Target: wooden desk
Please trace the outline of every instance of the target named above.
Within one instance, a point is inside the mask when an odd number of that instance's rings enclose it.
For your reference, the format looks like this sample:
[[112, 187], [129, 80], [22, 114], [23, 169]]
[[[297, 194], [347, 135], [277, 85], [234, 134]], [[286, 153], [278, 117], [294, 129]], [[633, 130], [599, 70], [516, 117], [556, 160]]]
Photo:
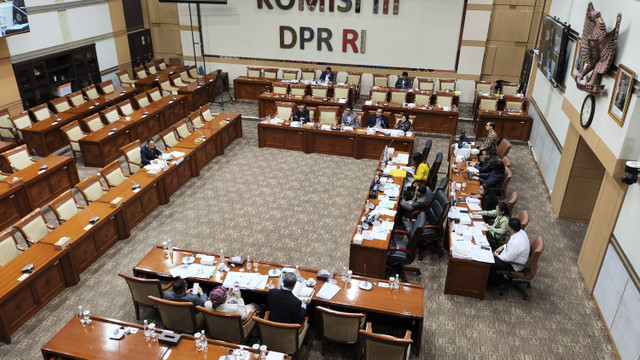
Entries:
[[144, 108], [148, 111], [151, 112], [155, 110], [160, 110], [160, 121], [162, 129], [161, 131], [170, 127], [182, 119], [188, 114], [186, 102], [186, 96], [182, 95], [176, 95], [174, 96], [168, 95]]
[[211, 82], [207, 82], [200, 80], [190, 83], [186, 86], [179, 88], [178, 93], [186, 96], [186, 107], [190, 113], [191, 112], [197, 109], [201, 106], [208, 103], [211, 98], [213, 81], [213, 78]]
[[205, 129], [214, 130], [218, 132], [219, 141], [217, 141], [218, 147], [218, 154], [223, 155], [225, 150], [234, 140], [243, 136], [242, 129], [242, 116], [237, 113], [221, 113], [215, 117], [202, 127]]
[[[313, 311], [316, 305], [327, 305], [335, 308], [348, 309], [352, 311], [361, 311], [367, 313], [368, 319], [372, 317], [382, 319], [389, 322], [393, 326], [412, 330], [416, 347], [416, 353], [419, 353], [421, 340], [424, 314], [424, 287], [403, 283], [397, 292], [376, 285], [369, 291], [359, 290], [358, 285], [364, 278], [355, 275], [350, 283], [346, 284], [343, 280], [336, 277], [337, 285], [343, 287], [332, 299], [328, 300], [314, 296], [307, 310], [308, 315], [312, 321], [314, 317]], [[181, 259], [192, 254], [201, 254], [214, 255], [219, 261], [219, 255], [201, 251], [187, 250], [174, 248], [173, 257], [170, 258], [164, 254], [162, 247], [154, 247], [133, 269], [134, 276], [145, 276], [153, 278], [171, 278], [169, 269], [182, 264]], [[197, 279], [201, 286], [210, 287], [222, 284], [227, 273], [217, 271], [214, 277], [207, 279]], [[244, 294], [249, 293], [264, 299], [269, 289], [269, 285], [277, 287], [279, 283], [279, 278], [269, 278], [266, 288], [251, 290], [242, 290]], [[305, 278], [313, 278], [317, 280], [316, 293], [324, 285], [325, 281], [316, 278], [318, 270], [300, 267], [300, 273]], [[269, 270], [275, 268], [280, 269], [286, 265], [271, 262], [261, 261], [257, 272], [266, 276]], [[200, 259], [196, 257], [196, 262], [199, 263]]]
[[416, 117], [413, 123], [414, 131], [428, 132], [433, 133], [440, 133], [454, 135], [455, 136], [458, 122], [459, 112], [457, 107], [447, 111], [441, 108], [433, 107], [430, 110], [428, 107], [416, 106], [409, 111], [409, 115], [415, 115]]
[[[121, 154], [120, 148], [130, 143], [135, 140], [134, 134], [132, 131], [133, 123], [129, 122], [123, 122], [119, 120], [89, 134], [78, 141], [82, 153], [85, 166], [98, 167], [103, 167], [116, 159], [120, 158]], [[117, 130], [113, 133], [109, 133], [113, 129]]]
[[24, 188], [22, 185], [11, 187], [4, 182], [0, 182], [0, 231], [11, 225], [28, 214], [31, 210], [25, 192]]
[[[86, 208], [59, 226], [38, 242], [44, 244], [48, 244], [52, 246], [63, 237], [70, 237], [70, 246], [64, 251], [68, 251], [71, 268], [75, 279], [79, 281], [81, 273], [91, 265], [102, 255], [116, 243], [120, 238], [125, 239], [124, 234], [119, 234], [119, 229], [116, 220], [116, 216], [120, 209], [118, 208], [113, 208], [108, 204], [98, 202], [94, 202]], [[92, 225], [88, 221], [95, 216], [99, 216], [99, 221]]]
[[[202, 128], [198, 132], [194, 132], [188, 137], [180, 141], [175, 147], [171, 148], [171, 151], [176, 151], [187, 152], [184, 150], [189, 150], [193, 151], [191, 159], [192, 172], [193, 176], [199, 176], [201, 169], [218, 155], [218, 130], [213, 130]], [[200, 144], [195, 144], [194, 141], [202, 136], [201, 133], [207, 138]]]
[[341, 102], [340, 99], [329, 97], [314, 97], [310, 95], [302, 96], [294, 96], [290, 94], [277, 94], [269, 92], [266, 92], [259, 95], [258, 100], [259, 117], [265, 117], [268, 115], [272, 115], [277, 112], [276, 102], [279, 101], [293, 102], [297, 105], [304, 103], [308, 106], [314, 107], [321, 106], [335, 106], [340, 108], [339, 117], [346, 106], [348, 105], [347, 102]]
[[[53, 155], [49, 155], [24, 169], [15, 173], [14, 176], [21, 178], [24, 183], [23, 185], [30, 211], [46, 204], [65, 191], [75, 186], [79, 181], [76, 165], [72, 157], [68, 157]], [[48, 169], [42, 172], [38, 169], [43, 165], [47, 165]]]
[[143, 92], [149, 90], [154, 87], [158, 87], [158, 80], [163, 77], [167, 77], [181, 71], [186, 67], [182, 66], [171, 66], [173, 67], [168, 67], [164, 70], [160, 70], [155, 74], [148, 74], [147, 78], [141, 79], [137, 79], [135, 84], [136, 88]]
[[495, 122], [495, 130], [497, 134], [508, 136], [511, 140], [529, 141], [532, 124], [532, 118], [524, 111], [517, 113], [501, 111], [478, 111], [478, 120], [475, 127], [475, 131], [476, 137], [481, 138], [486, 137], [487, 133], [485, 126], [487, 122]]
[[163, 172], [160, 178], [165, 192], [164, 197], [169, 201], [171, 195], [172, 195], [194, 176], [192, 172], [192, 158], [194, 149], [173, 149], [172, 147], [171, 151], [182, 151], [185, 155], [180, 159], [175, 159], [168, 163], [169, 168]]
[[[398, 137], [377, 133], [372, 135], [362, 134], [355, 132], [342, 132], [338, 130], [325, 130], [303, 127], [293, 127], [286, 125], [278, 125], [259, 122], [258, 130], [259, 147], [272, 147], [293, 150], [303, 151], [307, 153], [319, 152], [320, 153], [376, 159], [380, 157], [383, 148], [393, 142], [393, 146], [396, 150], [412, 152], [413, 148], [415, 135]], [[355, 141], [355, 151], [353, 148]]]
[[[64, 251], [55, 250], [53, 246], [38, 243], [33, 245], [19, 256], [15, 258], [0, 268], [0, 341], [8, 344], [12, 341], [10, 335], [44, 306], [67, 286], [75, 285], [72, 279], [68, 279], [63, 271]], [[17, 280], [24, 274], [20, 271], [26, 266], [25, 262], [33, 263], [35, 267], [32, 273], [22, 281]]]
[[233, 83], [234, 85], [234, 95], [235, 99], [258, 100], [259, 95], [265, 92], [272, 90], [271, 80], [264, 78], [257, 78], [242, 76], [234, 79]]
[[[490, 264], [471, 260], [453, 257], [450, 249], [449, 255], [444, 293], [476, 298], [483, 300], [489, 273]], [[460, 183], [467, 182], [465, 194], [478, 193], [479, 181], [466, 179], [466, 171], [467, 167], [466, 162], [458, 165], [459, 173], [457, 174], [451, 171], [451, 167], [449, 167], [449, 189], [453, 181]], [[461, 190], [456, 190], [456, 198], [463, 196]], [[449, 250], [451, 247], [451, 238], [450, 231], [447, 231], [449, 242]], [[450, 164], [455, 164], [455, 158], [451, 156]], [[460, 204], [457, 206], [467, 208], [467, 204]], [[449, 229], [451, 229], [452, 220], [449, 220]]]
[[131, 123], [133, 132], [133, 138], [140, 140], [142, 144], [148, 139], [158, 134], [163, 130], [160, 115], [163, 110], [154, 108], [152, 109], [138, 109], [128, 116], [115, 122], [127, 125]]
[[[120, 212], [116, 213], [117, 218], [118, 230], [121, 238], [129, 238], [131, 230], [159, 206], [159, 205], [169, 203], [165, 195], [164, 184], [159, 176], [155, 178], [147, 176], [145, 170], [141, 170], [129, 177], [130, 181], [125, 181], [119, 185], [111, 189], [95, 202], [108, 203], [118, 197], [123, 198], [123, 204], [120, 205]], [[140, 190], [135, 191], [131, 189], [134, 183], [141, 186]]]
[[[90, 315], [91, 323], [86, 325], [81, 324], [79, 317], [75, 316], [40, 349], [45, 360], [59, 357], [77, 359], [160, 359], [166, 360], [173, 359], [204, 359], [208, 358], [215, 360], [235, 349], [251, 350], [250, 347], [209, 339], [207, 353], [196, 353], [194, 337], [183, 333], [180, 343], [174, 347], [161, 344], [157, 341], [146, 341], [142, 325]], [[121, 339], [117, 340], [109, 339], [109, 333], [120, 327], [128, 327], [140, 329], [134, 334], [127, 334]], [[156, 334], [162, 333], [161, 329], [156, 328]], [[289, 356], [285, 354], [285, 359], [290, 360]]]

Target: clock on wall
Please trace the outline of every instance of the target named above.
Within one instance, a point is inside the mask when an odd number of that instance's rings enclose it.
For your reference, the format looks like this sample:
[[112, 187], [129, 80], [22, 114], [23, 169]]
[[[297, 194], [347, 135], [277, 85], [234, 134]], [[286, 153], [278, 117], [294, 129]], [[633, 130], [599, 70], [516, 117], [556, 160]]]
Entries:
[[595, 110], [595, 96], [592, 94], [588, 94], [585, 98], [583, 102], [580, 114], [580, 122], [582, 127], [586, 129], [590, 126], [594, 116]]

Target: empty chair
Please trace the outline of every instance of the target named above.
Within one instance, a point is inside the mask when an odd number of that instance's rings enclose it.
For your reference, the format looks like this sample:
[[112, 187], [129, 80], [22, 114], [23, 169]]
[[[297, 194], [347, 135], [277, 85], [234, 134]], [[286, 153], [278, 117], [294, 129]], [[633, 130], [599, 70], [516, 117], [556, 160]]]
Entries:
[[117, 75], [122, 87], [135, 87], [135, 85], [136, 81], [131, 79], [127, 70], [122, 70], [124, 71], [117, 72], [116, 75]]
[[253, 77], [257, 78], [262, 77], [262, 70], [261, 68], [251, 67], [247, 67], [247, 76], [249, 77]]
[[424, 255], [424, 251], [427, 250], [434, 252], [439, 256], [443, 255], [442, 247], [440, 246], [439, 242], [445, 233], [446, 223], [445, 225], [450, 206], [450, 202], [445, 192], [437, 190], [435, 194], [429, 209], [426, 213], [426, 224], [424, 228], [420, 244], [420, 248], [419, 259], [422, 260]]
[[426, 185], [433, 191], [434, 191], [437, 181], [437, 174], [441, 165], [443, 157], [443, 154], [440, 152], [438, 152], [435, 158], [433, 163], [430, 168], [428, 178], [427, 176]]
[[138, 67], [134, 68], [134, 73], [138, 80], [139, 79], [145, 79], [148, 75], [143, 65]]
[[41, 121], [51, 117], [52, 114], [48, 107], [49, 106], [45, 103], [34, 107], [28, 110], [30, 111], [33, 116], [33, 118], [37, 121]]
[[349, 99], [350, 95], [350, 86], [346, 85], [335, 85], [334, 88], [334, 92], [333, 97], [340, 99]]
[[103, 118], [108, 124], [113, 123], [120, 119], [121, 117], [118, 111], [118, 109], [116, 105], [114, 105], [100, 112]]
[[30, 246], [36, 243], [50, 233], [55, 227], [47, 223], [43, 213], [39, 207], [17, 222], [14, 226], [15, 226]]
[[282, 71], [283, 75], [283, 79], [286, 80], [297, 80], [298, 78], [298, 71], [294, 70], [284, 70]]
[[71, 107], [67, 98], [68, 97], [60, 97], [50, 101], [51, 104], [54, 108], [57, 113], [60, 113], [69, 110]]
[[387, 100], [388, 90], [386, 89], [373, 89], [372, 88], [371, 93], [370, 101], [375, 102], [386, 102]]
[[188, 127], [186, 119], [184, 119], [174, 124], [173, 128], [177, 131], [176, 132], [180, 139], [184, 139], [191, 135], [191, 132]]
[[195, 65], [191, 65], [193, 66], [188, 67], [188, 70], [189, 76], [193, 78], [194, 79], [198, 79], [203, 78], [203, 76], [199, 74], [197, 69]]
[[306, 90], [307, 86], [304, 84], [291, 84], [290, 87], [290, 91], [291, 95], [298, 96], [300, 96], [301, 97], [306, 95]]
[[493, 111], [497, 109], [497, 107], [498, 99], [494, 97], [490, 96], [478, 96], [478, 109], [481, 111]]
[[201, 111], [195, 111], [189, 115], [188, 118], [194, 128], [198, 129], [202, 128], [205, 124], [205, 123], [200, 112]]
[[160, 314], [162, 322], [164, 328], [179, 332], [192, 334], [201, 329], [205, 320], [201, 313], [196, 313], [195, 308], [192, 303], [166, 300], [155, 296], [149, 295], [148, 298], [154, 303]]
[[[410, 267], [406, 266], [413, 263], [418, 252], [418, 247], [421, 240], [423, 231], [426, 224], [427, 212], [419, 212], [415, 221], [407, 221], [403, 222], [404, 229], [394, 229], [392, 235], [387, 254], [387, 261], [390, 266], [396, 270], [403, 282], [408, 282], [405, 271], [411, 271], [421, 275], [420, 269], [416, 267]], [[403, 241], [397, 238], [402, 235]]]
[[495, 274], [506, 276], [507, 280], [500, 288], [500, 295], [503, 295], [506, 289], [511, 286], [515, 287], [522, 295], [524, 300], [528, 300], [528, 293], [526, 288], [530, 288], [531, 279], [533, 280], [537, 272], [539, 258], [545, 247], [543, 236], [538, 236], [533, 242], [530, 247], [529, 258], [523, 270], [519, 271], [505, 270], [498, 270]]
[[475, 88], [476, 94], [480, 95], [490, 95], [492, 91], [493, 86], [493, 82], [491, 81], [475, 81]]
[[[361, 72], [347, 72], [347, 75], [346, 82], [348, 85], [355, 86], [358, 97], [360, 93], [360, 89], [362, 74]], [[337, 72], [335, 78], [337, 82]]]
[[441, 180], [437, 190], [441, 190], [445, 193], [447, 193], [447, 191], [449, 180], [448, 176], [445, 175]]
[[506, 191], [509, 183], [512, 177], [512, 173], [510, 169], [510, 168], [505, 167], [504, 172], [505, 178], [500, 188], [495, 189], [491, 189], [496, 195], [499, 200], [501, 200], [505, 199], [506, 195]]
[[17, 147], [13, 148], [2, 153], [2, 155], [13, 170], [15, 172], [22, 170], [36, 163], [30, 156], [28, 150], [27, 145], [22, 145]]
[[207, 309], [201, 306], [196, 306], [196, 308], [204, 317], [205, 324], [207, 331], [207, 336], [210, 338], [241, 344], [245, 342], [255, 327], [256, 323], [254, 319], [257, 312], [255, 308], [251, 312], [244, 321], [240, 313], [229, 313], [212, 310]]
[[134, 174], [144, 166], [141, 163], [141, 155], [140, 153], [141, 149], [140, 142], [141, 141], [137, 140], [133, 142], [124, 146], [120, 149], [125, 157], [127, 162], [130, 174]]
[[13, 141], [18, 139], [17, 129], [16, 128], [10, 119], [10, 116], [7, 108], [4, 109], [0, 109], [0, 139], [4, 139], [6, 140]]
[[183, 83], [188, 84], [196, 81], [196, 80], [189, 77], [187, 70], [184, 70], [180, 72], [180, 79], [181, 79]]
[[10, 228], [0, 233], [0, 267], [6, 264], [17, 256], [26, 249], [19, 245]]
[[328, 88], [327, 86], [313, 85], [311, 88], [312, 96], [317, 97], [325, 97], [327, 96]]
[[302, 68], [301, 71], [301, 80], [308, 81], [314, 81], [316, 76], [316, 71], [315, 69], [307, 68]]
[[277, 79], [278, 69], [276, 68], [267, 68], [263, 69], [263, 74], [264, 78], [269, 79]]
[[159, 81], [160, 88], [161, 88], [164, 95], [177, 95], [179, 90], [179, 88], [172, 86], [169, 80], [169, 78], [163, 78], [165, 79]]
[[389, 75], [381, 74], [373, 74], [373, 86], [386, 87], [388, 87], [389, 79]]
[[206, 104], [200, 108], [200, 112], [204, 121], [207, 122], [211, 121], [214, 117], [211, 111], [209, 104]]
[[180, 74], [173, 74], [175, 75], [170, 75], [170, 77], [169, 78], [174, 87], [184, 87], [188, 85], [188, 84], [183, 82], [180, 76]]
[[290, 120], [294, 112], [294, 110], [296, 106], [296, 104], [292, 102], [283, 102], [277, 101], [276, 104], [277, 111], [274, 117], [282, 119], [286, 121], [286, 120]]
[[148, 91], [147, 92], [148, 95], [151, 102], [156, 102], [163, 98], [161, 97], [163, 96], [160, 90], [156, 87], [154, 87], [154, 88]]
[[131, 100], [128, 99], [116, 105], [118, 109], [123, 116], [127, 116], [131, 115], [134, 111], [131, 101]]
[[110, 189], [114, 187], [125, 181], [128, 176], [123, 173], [119, 160], [115, 160], [100, 170], [100, 173], [107, 183]]
[[431, 139], [428, 139], [426, 142], [424, 147], [422, 151], [422, 155], [423, 161], [427, 162], [428, 156], [432, 147], [432, 143], [433, 143]]
[[29, 115], [27, 111], [22, 112], [9, 117], [9, 119], [13, 126], [19, 139], [22, 140], [22, 134], [21, 130], [25, 128], [29, 127], [33, 124]]
[[502, 82], [501, 85], [501, 94], [505, 96], [513, 96], [517, 95], [520, 84], [518, 83], [506, 82]]
[[434, 79], [422, 78], [418, 78], [418, 82], [419, 84], [418, 89], [421, 90], [425, 90], [434, 91], [435, 89], [435, 81]]
[[81, 120], [91, 132], [94, 132], [103, 128], [104, 124], [101, 119], [99, 113], [94, 114], [82, 119]]
[[411, 331], [407, 329], [404, 338], [397, 338], [389, 335], [373, 333], [371, 322], [367, 322], [366, 329], [364, 330], [359, 330], [362, 340], [363, 346], [364, 360], [376, 360], [380, 359], [389, 360], [408, 360], [411, 352], [411, 345], [413, 341], [411, 338]]
[[415, 94], [415, 99], [414, 101], [415, 105], [420, 106], [429, 106], [431, 103], [431, 98], [433, 94], [434, 93], [430, 90], [418, 90], [414, 92]]
[[507, 155], [511, 148], [511, 144], [509, 140], [505, 137], [503, 137], [499, 143], [496, 149], [496, 155], [500, 157], [508, 156]]
[[61, 224], [77, 214], [81, 209], [84, 209], [84, 206], [78, 204], [75, 198], [71, 189], [69, 189], [50, 202], [48, 205], [52, 210], [59, 222]]
[[74, 121], [60, 128], [65, 135], [70, 144], [71, 150], [75, 160], [77, 161], [77, 153], [82, 153], [79, 144], [79, 140], [83, 138], [89, 134], [83, 132], [78, 121]]
[[[82, 91], [81, 90], [70, 94], [66, 96], [74, 107], [80, 106], [86, 102], [85, 98]], [[56, 111], [61, 112], [57, 109], [56, 107]]]
[[505, 111], [514, 112], [520, 112], [523, 110], [524, 104], [524, 99], [523, 97], [513, 96], [504, 96], [505, 103], [505, 107], [504, 109]]
[[318, 109], [319, 117], [319, 121], [321, 124], [332, 125], [332, 126], [338, 123], [339, 119], [338, 118], [339, 107], [329, 106], [319, 106]]
[[322, 337], [322, 354], [325, 355], [326, 346], [326, 342], [329, 341], [347, 344], [355, 344], [355, 358], [359, 358], [360, 349], [359, 338], [359, 330], [364, 328], [365, 322], [365, 313], [356, 313], [344, 312], [332, 310], [323, 306], [317, 306], [316, 310], [319, 314], [320, 333]]
[[149, 62], [144, 65], [148, 73], [154, 75], [152, 74], [157, 74], [158, 70], [156, 67], [154, 62], [152, 61], [153, 62]]
[[82, 90], [88, 99], [92, 100], [96, 100], [100, 96], [97, 89], [95, 85], [90, 85], [86, 87], [82, 89]]
[[103, 187], [97, 174], [92, 174], [85, 179], [76, 184], [76, 188], [77, 188], [87, 204], [89, 204], [95, 201], [108, 192], [109, 189]]
[[167, 66], [164, 59], [160, 59], [155, 61], [156, 65], [156, 67], [160, 70], [164, 70], [168, 67]]
[[99, 89], [101, 90], [103, 94], [107, 94], [111, 93], [115, 91], [115, 87], [112, 81], [111, 80], [107, 80], [98, 84]]
[[518, 200], [518, 193], [516, 192], [512, 192], [511, 194], [506, 201], [505, 201], [509, 210], [509, 214], [513, 214], [513, 209]]
[[435, 98], [435, 102], [436, 106], [443, 107], [451, 107], [452, 105], [453, 99], [453, 95], [454, 94], [445, 92], [437, 91], [436, 94]]
[[456, 87], [456, 80], [454, 79], [439, 79], [439, 89], [442, 91], [446, 91], [451, 92], [455, 91]]
[[265, 318], [255, 317], [258, 327], [262, 344], [266, 345], [268, 349], [280, 352], [291, 354], [297, 360], [299, 350], [305, 339], [309, 325], [306, 316], [301, 326], [300, 324], [281, 323], [268, 320], [269, 313], [268, 310], [264, 317]]
[[287, 94], [289, 90], [289, 84], [287, 83], [276, 82], [272, 84], [273, 89], [273, 93], [278, 94]]
[[118, 275], [125, 279], [130, 291], [136, 314], [136, 319], [140, 320], [139, 311], [140, 305], [151, 307], [155, 309], [155, 303], [148, 296], [153, 296], [158, 298], [162, 298], [163, 294], [171, 285], [171, 283], [163, 288], [159, 279], [148, 279], [131, 276], [120, 273]]
[[519, 213], [518, 218], [520, 221], [520, 225], [522, 230], [524, 230], [530, 221], [530, 216], [527, 210], [524, 210]]
[[138, 107], [140, 108], [144, 108], [150, 105], [150, 100], [149, 102], [148, 94], [145, 92], [142, 93], [135, 96], [134, 95], [134, 100]]
[[318, 120], [318, 118], [317, 113], [318, 115], [317, 107], [312, 107], [308, 106], [307, 109], [309, 112], [309, 116], [310, 122], [317, 122]]
[[389, 101], [393, 103], [406, 103], [407, 101], [407, 96], [408, 92], [407, 90], [397, 89], [391, 89], [390, 92], [390, 99]]
[[505, 167], [511, 167], [511, 163], [510, 159], [506, 156], [504, 156], [499, 159], [499, 160], [503, 163]]

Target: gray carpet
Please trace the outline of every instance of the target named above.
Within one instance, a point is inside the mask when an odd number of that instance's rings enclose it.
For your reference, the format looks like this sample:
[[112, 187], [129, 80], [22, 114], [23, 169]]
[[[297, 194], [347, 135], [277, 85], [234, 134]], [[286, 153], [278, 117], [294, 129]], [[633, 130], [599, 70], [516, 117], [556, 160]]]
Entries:
[[[257, 122], [244, 120], [244, 137], [235, 141], [224, 153], [204, 168], [200, 176], [191, 180], [172, 197], [170, 203], [157, 209], [133, 231], [131, 238], [119, 242], [81, 275], [80, 285], [66, 289], [16, 332], [10, 345], [0, 345], [0, 359], [39, 359], [41, 346], [71, 318], [79, 304], [101, 316], [136, 322], [129, 291], [117, 272], [131, 273], [131, 268], [155, 245], [170, 237], [176, 246], [217, 252], [223, 248], [225, 253], [337, 271], [348, 264], [348, 244], [376, 165], [374, 161], [257, 147]], [[514, 290], [501, 297], [497, 292], [488, 292], [484, 301], [443, 294], [447, 260], [430, 254], [419, 265], [423, 275], [409, 274], [409, 281], [426, 287], [422, 359], [616, 359], [611, 344], [576, 265], [577, 258], [586, 229], [584, 224], [560, 221], [554, 217], [545, 188], [527, 146], [515, 145], [510, 154], [514, 176], [509, 190], [520, 193], [515, 213], [527, 208], [532, 219], [527, 231], [531, 237], [541, 235], [545, 236], [546, 248], [540, 260], [540, 269], [530, 291], [530, 299], [524, 302]], [[320, 342], [311, 335], [301, 354], [301, 359], [353, 359], [349, 346], [329, 346], [324, 358], [320, 353]], [[434, 141], [429, 161], [440, 151], [446, 151], [448, 137], [430, 136]], [[226, 111], [238, 111], [251, 106], [256, 113], [255, 101], [224, 106]], [[79, 166], [81, 179], [98, 169]], [[143, 311], [142, 315], [160, 324], [157, 316], [150, 311]], [[417, 136], [416, 149], [421, 149], [428, 136]], [[461, 122], [459, 128], [469, 128], [469, 123]]]

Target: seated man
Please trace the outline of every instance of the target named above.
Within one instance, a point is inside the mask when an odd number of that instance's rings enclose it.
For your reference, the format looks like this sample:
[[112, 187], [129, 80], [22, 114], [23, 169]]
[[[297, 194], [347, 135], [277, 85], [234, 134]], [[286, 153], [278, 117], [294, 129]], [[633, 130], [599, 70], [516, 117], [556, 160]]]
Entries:
[[334, 82], [335, 80], [335, 74], [332, 72], [331, 67], [327, 67], [326, 70], [321, 73], [319, 80], [321, 82], [326, 81], [330, 82]]
[[490, 265], [489, 284], [496, 285], [501, 281], [502, 277], [495, 274], [499, 270], [504, 270], [511, 269], [514, 271], [521, 271], [528, 260], [529, 256], [530, 246], [528, 236], [525, 231], [520, 228], [520, 221], [516, 218], [510, 218], [508, 226], [508, 231], [510, 238], [507, 244], [501, 246], [495, 250], [494, 255], [495, 263]]
[[402, 216], [408, 216], [412, 212], [418, 210], [427, 210], [430, 206], [433, 199], [433, 195], [431, 189], [427, 187], [424, 183], [418, 185], [417, 191], [414, 196], [412, 200], [406, 200], [402, 197], [398, 205], [399, 213], [399, 219], [402, 219]]
[[412, 85], [411, 82], [412, 81], [408, 78], [408, 74], [405, 70], [402, 74], [402, 76], [398, 78], [395, 84], [395, 88], [402, 89], [410, 89]]
[[354, 112], [351, 106], [345, 108], [341, 117], [341, 125], [344, 126], [349, 126], [356, 127], [360, 126], [359, 121], [358, 115]]
[[155, 146], [155, 141], [152, 139], [148, 139], [145, 145], [142, 146], [140, 151], [141, 155], [141, 161], [142, 165], [148, 165], [153, 160], [157, 158], [162, 155], [161, 151]]
[[478, 155], [478, 161], [470, 164], [477, 169], [479, 173], [484, 173], [492, 171], [495, 164], [497, 160], [491, 153], [488, 149], [481, 149]]
[[192, 289], [187, 289], [187, 284], [185, 280], [181, 278], [176, 278], [173, 282], [172, 289], [173, 287], [173, 292], [166, 291], [163, 295], [164, 299], [173, 301], [190, 302], [194, 305], [198, 305], [203, 306], [207, 300], [207, 296], [203, 294], [202, 288], [198, 287], [198, 294], [191, 293]]
[[209, 299], [205, 302], [204, 306], [206, 309], [213, 310], [220, 312], [240, 314], [243, 321], [244, 321], [256, 306], [253, 304], [245, 305], [239, 289], [234, 294], [233, 289], [226, 289], [222, 286], [217, 286], [209, 294]]
[[301, 104], [297, 106], [297, 107], [293, 117], [293, 121], [299, 121], [303, 123], [306, 123], [310, 121], [310, 114], [307, 108], [306, 109], [306, 104]]
[[498, 143], [498, 138], [497, 134], [494, 129], [495, 129], [495, 123], [493, 122], [489, 122], [485, 125], [485, 129], [488, 131], [487, 136], [485, 142], [481, 145], [479, 149], [487, 149], [491, 152], [494, 153], [497, 147]]
[[470, 177], [473, 180], [479, 180], [480, 184], [484, 186], [485, 191], [491, 191], [495, 189], [500, 189], [505, 179], [505, 174], [504, 176], [505, 169], [504, 165], [501, 161], [496, 161], [493, 166], [493, 171], [485, 173], [480, 173], [479, 175]]
[[283, 275], [283, 289], [271, 289], [268, 294], [267, 302], [270, 311], [268, 320], [283, 323], [293, 323], [302, 324], [304, 320], [306, 313], [307, 302], [303, 302], [295, 296], [292, 292], [297, 281], [297, 277], [293, 272], [288, 272]]
[[381, 108], [380, 108], [376, 110], [376, 113], [370, 115], [368, 120], [367, 123], [367, 127], [371, 127], [388, 129], [389, 127], [389, 121], [387, 116], [383, 115], [383, 112]]

